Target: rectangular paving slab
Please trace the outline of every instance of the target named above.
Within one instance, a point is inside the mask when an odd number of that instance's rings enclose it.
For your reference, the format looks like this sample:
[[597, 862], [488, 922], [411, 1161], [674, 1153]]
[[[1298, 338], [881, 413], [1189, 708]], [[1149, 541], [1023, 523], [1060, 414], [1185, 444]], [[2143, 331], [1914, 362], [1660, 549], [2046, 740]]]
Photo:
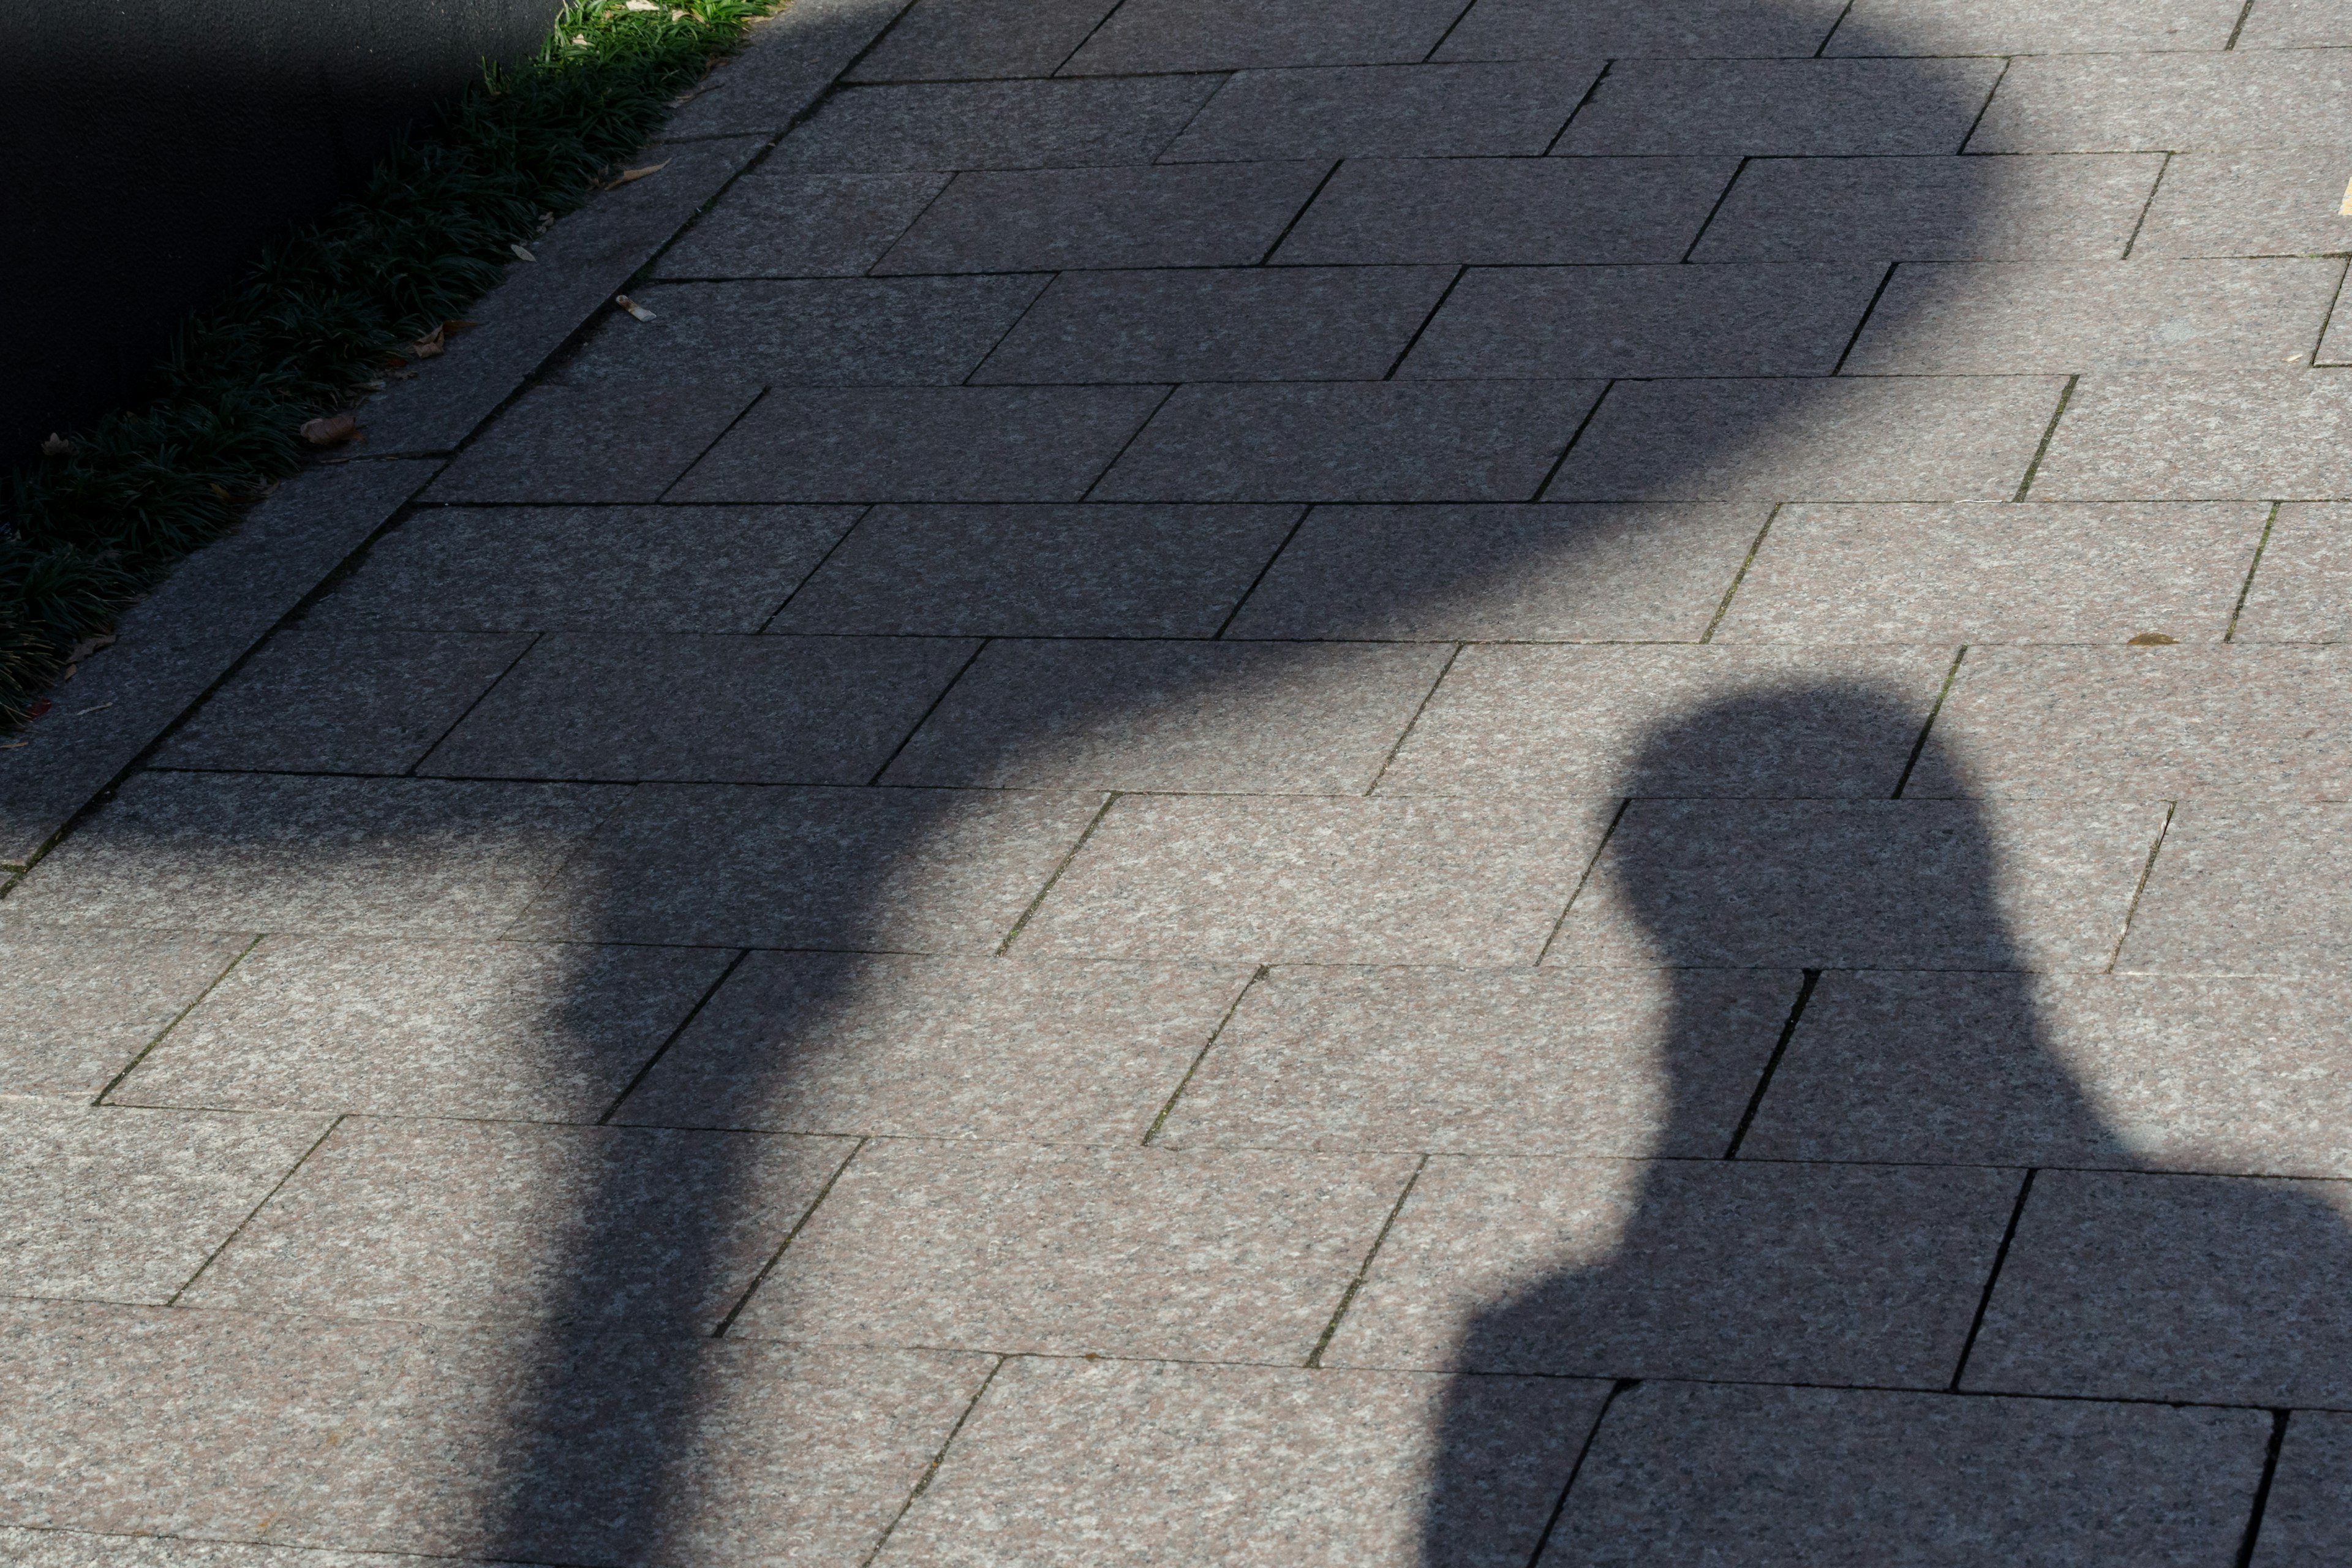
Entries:
[[2172, 50], [2220, 50], [2230, 43], [2245, 7], [2232, 8], [2229, 0], [2084, 0], [2055, 7], [2036, 0], [1857, 0], [1824, 49], [1826, 54], [2016, 55], [2044, 56]]
[[2340, 803], [2193, 801], [2179, 806], [2154, 864], [2118, 963], [2121, 969], [2183, 973], [2301, 974], [2340, 971], [2352, 952], [2352, 919], [2337, 892], [2352, 866], [2352, 809]]
[[486, 436], [469, 447], [426, 490], [426, 500], [443, 501], [559, 502], [654, 502], [751, 405], [760, 393], [756, 383], [730, 376], [707, 384], [671, 383], [649, 389], [546, 385], [535, 389], [498, 417]]
[[1841, 0], [1789, 0], [1763, 8], [1743, 0], [1696, 0], [1669, 8], [1628, 8], [1612, 0], [1475, 0], [1437, 51], [1440, 58], [1537, 58], [1573, 52], [1621, 57], [1814, 56], [1844, 11]]
[[875, 267], [878, 273], [933, 273], [1163, 267], [1245, 267], [1262, 260], [1331, 171], [1325, 161], [1221, 163], [1201, 166], [985, 172], [961, 174]]
[[1690, 154], [1803, 157], [1922, 155], [1958, 153], [2000, 74], [2000, 62], [1990, 59], [1932, 60], [1746, 59], [1616, 60], [1560, 140], [1556, 152], [1573, 155]]
[[12, 1004], [0, 1021], [0, 1094], [91, 1100], [128, 1067], [251, 945], [249, 936], [14, 927], [0, 930], [0, 964], [10, 973]]
[[664, 251], [650, 268], [654, 278], [692, 279], [858, 276], [872, 267], [947, 185], [950, 175], [936, 173], [815, 174], [755, 170], [735, 182], [719, 202]]
[[2253, 572], [2235, 632], [2236, 639], [2250, 642], [2335, 642], [2352, 640], [2352, 555], [2341, 544], [2347, 509], [2339, 505], [2289, 504], [2280, 508], [2264, 543], [2261, 564]]
[[2335, 147], [2294, 147], [2283, 149], [2190, 152], [2171, 158], [2132, 249], [2136, 258], [2302, 255], [2341, 251], [2352, 246], [2352, 218], [2339, 212], [2347, 172], [2341, 151]]
[[1365, 64], [1423, 60], [1439, 44], [1460, 13], [1455, 0], [1309, 0], [1276, 10], [1241, 0], [1126, 0], [1062, 68], [1065, 74], [1119, 75], [1150, 72], [1226, 70], [1239, 68]]
[[875, 172], [1109, 166], [1151, 163], [1189, 122], [1223, 80], [1214, 76], [1162, 76], [1112, 81], [993, 81], [856, 87], [834, 92], [810, 119], [794, 128], [771, 156], [767, 167], [817, 172]]
[[2352, 1464], [2352, 1416], [2335, 1412], [2302, 1411], [2289, 1416], [2252, 1562], [2259, 1568], [2313, 1568], [2339, 1557], [2352, 1543], [2352, 1491], [2347, 1489], [2347, 1464]]
[[1599, 59], [1534, 58], [1508, 63], [1241, 70], [1230, 77], [1162, 157], [1167, 162], [1534, 156], [1549, 149], [1601, 69]]
[[2352, 64], [2339, 49], [2059, 55], [2013, 61], [1967, 146], [1978, 153], [2236, 150], [2340, 144], [2352, 138]]
[[2077, 384], [2033, 478], [2033, 500], [2218, 499], [2328, 500], [2352, 492], [2352, 451], [2337, 437], [2352, 415], [2352, 372], [2280, 370], [2218, 374], [2087, 375]]
[[1116, 6], [1116, 0], [920, 0], [900, 13], [891, 28], [845, 73], [849, 80], [905, 81], [934, 78], [962, 79], [1050, 76]]

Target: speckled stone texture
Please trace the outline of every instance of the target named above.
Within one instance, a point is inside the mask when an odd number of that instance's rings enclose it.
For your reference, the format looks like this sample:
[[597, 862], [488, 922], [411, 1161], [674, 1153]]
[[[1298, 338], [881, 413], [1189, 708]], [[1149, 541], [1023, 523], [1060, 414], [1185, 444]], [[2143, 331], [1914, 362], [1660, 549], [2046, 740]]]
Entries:
[[2263, 566], [2250, 585], [2236, 632], [2239, 641], [2337, 643], [2352, 639], [2352, 552], [2342, 543], [2347, 509], [2340, 506], [2282, 505], [2264, 546]]
[[0, 964], [9, 974], [10, 1006], [0, 1016], [0, 1094], [89, 1100], [98, 1095], [209, 987], [251, 942], [250, 936], [69, 930], [0, 929]]
[[1328, 174], [1326, 163], [1312, 160], [1172, 167], [965, 173], [925, 210], [919, 222], [877, 262], [877, 272], [915, 274], [1163, 267], [1243, 268], [1264, 259]]
[[2179, 806], [2151, 873], [2117, 963], [2122, 969], [2185, 973], [2290, 974], [2340, 973], [2352, 951], [2352, 914], [2337, 893], [2352, 863], [2352, 809], [2340, 803], [2196, 802]]

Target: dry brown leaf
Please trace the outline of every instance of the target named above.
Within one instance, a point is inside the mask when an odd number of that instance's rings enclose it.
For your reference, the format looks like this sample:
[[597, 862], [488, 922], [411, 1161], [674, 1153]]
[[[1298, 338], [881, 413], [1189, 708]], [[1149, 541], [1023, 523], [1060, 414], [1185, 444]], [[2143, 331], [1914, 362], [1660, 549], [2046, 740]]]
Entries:
[[533, 253], [520, 243], [510, 243], [509, 248], [513, 255], [521, 260], [528, 262], [535, 262], [537, 258]]
[[114, 644], [118, 638], [114, 633], [105, 633], [87, 638], [77, 644], [67, 655], [67, 662], [77, 664], [89, 657], [93, 653]]
[[2127, 647], [2177, 646], [2178, 639], [2164, 634], [2151, 631], [2138, 634], [2127, 640]]
[[447, 319], [441, 323], [441, 330], [449, 335], [453, 336], [476, 328], [479, 323], [465, 319]]
[[614, 294], [612, 301], [642, 322], [657, 320], [654, 313], [625, 294]]
[[436, 326], [430, 333], [414, 342], [409, 345], [412, 353], [415, 359], [427, 359], [439, 356], [446, 349], [445, 336], [446, 327]]
[[56, 457], [69, 455], [75, 448], [74, 443], [57, 433], [53, 432], [40, 443], [40, 449], [44, 456]]
[[346, 413], [311, 419], [300, 427], [300, 436], [305, 442], [315, 447], [331, 447], [352, 441], [360, 432], [355, 416]]
[[605, 188], [612, 189], [651, 175], [666, 166], [670, 160], [665, 160], [661, 163], [633, 169], [625, 169], [615, 177], [608, 183]]

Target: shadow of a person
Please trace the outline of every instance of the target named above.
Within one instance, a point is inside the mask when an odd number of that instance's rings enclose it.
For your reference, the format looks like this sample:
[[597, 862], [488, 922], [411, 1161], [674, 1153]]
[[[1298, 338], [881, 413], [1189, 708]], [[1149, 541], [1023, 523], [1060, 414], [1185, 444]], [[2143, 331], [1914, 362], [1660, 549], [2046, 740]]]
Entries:
[[[2352, 1327], [2326, 1305], [2352, 1278], [2352, 1235], [2318, 1185], [2243, 1178], [2294, 1172], [2291, 1151], [2168, 1141], [2158, 1116], [2119, 1129], [2102, 1109], [2131, 1099], [2129, 1077], [2156, 1072], [2187, 981], [2108, 973], [2037, 929], [2032, 889], [2011, 886], [2000, 816], [1969, 799], [1703, 801], [1634, 797], [1589, 890], [1671, 974], [1675, 1005], [1660, 1042], [1663, 1109], [1649, 1159], [1561, 1162], [1548, 1258], [1465, 1321], [1424, 1520], [1424, 1568], [1495, 1561], [1477, 1384], [1499, 1373], [1612, 1379], [1614, 1390], [1537, 1556], [1545, 1563], [2245, 1562], [2289, 1406], [2352, 1377]], [[1774, 713], [1838, 702], [1860, 729], [1900, 727], [1904, 714], [1867, 689], [1819, 689], [1731, 698], [1680, 718], [1651, 737], [1633, 781], [1664, 776], [1727, 731], [1769, 732]], [[1727, 971], [1782, 970], [1790, 1010], [1769, 1058], [1725, 1071]], [[2043, 1484], [2056, 1471], [2096, 1513], [2053, 1520]], [[1921, 780], [1966, 778], [1930, 737], [1910, 772]], [[2047, 1016], [2052, 997], [2072, 998], [2066, 1039]]]

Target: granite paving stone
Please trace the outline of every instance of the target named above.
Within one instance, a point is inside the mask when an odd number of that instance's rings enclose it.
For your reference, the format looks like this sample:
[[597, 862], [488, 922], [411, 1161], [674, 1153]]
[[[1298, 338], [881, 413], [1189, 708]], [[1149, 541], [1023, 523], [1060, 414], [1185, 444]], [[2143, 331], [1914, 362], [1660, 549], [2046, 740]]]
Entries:
[[1186, 1086], [1154, 1143], [1179, 1148], [1260, 1147], [1325, 1152], [1382, 1151], [1716, 1158], [1728, 1144], [1799, 992], [1794, 973], [1499, 971], [1282, 967], [1253, 984]]
[[1038, 275], [986, 277], [751, 280], [648, 285], [633, 297], [656, 318], [643, 323], [615, 310], [559, 373], [567, 383], [610, 388], [657, 384], [688, 376], [781, 386], [950, 385], [961, 382], [1034, 300], [1046, 280]]
[[859, 784], [874, 776], [968, 660], [977, 644], [960, 639], [704, 636], [646, 637], [552, 633], [431, 752], [422, 771], [439, 775], [756, 783]]
[[[1557, 1380], [1493, 1379], [1463, 1385], [1432, 1375], [1024, 1359], [1010, 1363], [991, 1384], [938, 1474], [894, 1531], [878, 1563], [1078, 1565], [1144, 1559], [1273, 1566], [1304, 1562], [1412, 1563], [1429, 1534], [1448, 1542], [1447, 1562], [1464, 1568], [1501, 1568], [1524, 1562], [1535, 1547], [1606, 1392], [1598, 1385]], [[1440, 1464], [1476, 1467], [1479, 1483], [1468, 1497], [1441, 1494], [1431, 1472]], [[1452, 1417], [1468, 1429], [1467, 1452], [1438, 1454], [1430, 1436]]]
[[1549, 961], [1579, 967], [1783, 967], [2083, 971], [2106, 968], [2168, 810], [2160, 804], [1975, 803], [1962, 800], [1726, 802], [1637, 799], [1628, 807], [1553, 943]]
[[398, 773], [409, 771], [532, 645], [530, 636], [381, 629], [293, 629], [275, 635], [170, 735], [155, 756], [159, 765], [176, 768], [346, 773]]
[[1630, 382], [1613, 386], [1543, 493], [1546, 500], [2007, 500], [2024, 479], [2065, 386], [2056, 376], [1698, 380]]
[[1936, 720], [1942, 750], [1923, 761], [1906, 786], [1906, 796], [1962, 795], [2076, 800], [2101, 796], [2173, 800], [2194, 797], [2342, 800], [2352, 793], [2352, 668], [2331, 647], [2063, 647], [1970, 650]]
[[1040, 792], [966, 793], [704, 785], [641, 787], [629, 808], [570, 861], [514, 924], [511, 934], [530, 939], [987, 953], [1002, 942], [1103, 806], [1101, 795]]
[[221, 975], [250, 943], [248, 936], [10, 928], [0, 929], [0, 965], [10, 976], [10, 1006], [0, 1016], [0, 1095], [92, 1099], [100, 1092]]
[[2214, 374], [2088, 375], [2076, 386], [2035, 475], [2031, 494], [2036, 500], [2223, 499], [2327, 500], [2352, 494], [2352, 373], [2281, 371]]
[[1996, 1169], [1819, 1165], [1684, 1160], [1476, 1159], [1433, 1157], [1406, 1201], [1323, 1359], [1325, 1364], [1600, 1376], [1689, 1375], [1714, 1378], [1943, 1387], [1958, 1357], [2018, 1191], [2021, 1173]]
[[889, 388], [772, 394], [685, 477], [671, 499], [685, 501], [1071, 501], [1079, 500], [1166, 396], [1163, 387]]
[[2234, 1175], [2352, 1176], [2352, 1146], [2342, 1131], [2352, 1109], [2343, 983], [2333, 975], [2305, 979], [1830, 973], [1812, 994], [1739, 1152], [1746, 1159], [2162, 1168]]
[[2334, 47], [2343, 43], [2342, 25], [2344, 17], [2342, 0], [2264, 0], [2247, 15], [2233, 47], [2243, 48], [2296, 48]]
[[730, 952], [695, 949], [393, 941], [275, 936], [265, 938], [108, 1096], [109, 1104], [457, 1116], [592, 1122], [607, 1111], [725, 970]]
[[2250, 584], [2234, 634], [2236, 641], [2334, 643], [2352, 639], [2352, 554], [2339, 545], [2347, 511], [2342, 506], [2290, 504], [2279, 508]]
[[1975, 1390], [2263, 1405], [2343, 1405], [2352, 1394], [2352, 1335], [2336, 1307], [2352, 1276], [2352, 1238], [2347, 1232], [2347, 1189], [2340, 1183], [2053, 1169], [2038, 1172], [1959, 1386]]
[[745, 175], [656, 260], [651, 270], [654, 278], [691, 279], [857, 276], [872, 267], [947, 185], [950, 176], [940, 173], [843, 174], [771, 173], [761, 170]]
[[426, 936], [489, 935], [514, 919], [621, 799], [621, 791], [592, 785], [155, 773], [133, 779], [9, 894], [7, 912], [29, 923], [215, 931], [290, 931]]
[[1699, 262], [1771, 261], [2120, 259], [2130, 243], [2165, 160], [2154, 154], [2018, 158], [1964, 157], [1759, 159], [1748, 162], [1691, 253]]
[[[963, 173], [876, 266], [877, 273], [932, 273], [1169, 267], [1246, 267], [1262, 260], [1331, 170], [1326, 162]], [[1043, 308], [1053, 308], [1060, 297], [1048, 295]]]
[[1228, 79], [1162, 156], [1162, 162], [1534, 156], [1549, 148], [1602, 68], [1599, 58], [1463, 65], [1408, 65], [1237, 71]]
[[[1454, 660], [1379, 781], [1380, 795], [1885, 798], [1902, 779], [1952, 661], [1946, 647], [1748, 648], [1473, 645]], [[1660, 731], [1696, 714], [1716, 714], [1663, 743]]]
[[889, 29], [845, 74], [852, 81], [907, 81], [932, 79], [1034, 78], [1052, 75], [1113, 9], [1118, 0], [923, 0], [900, 14]]
[[2339, 1558], [2352, 1543], [2352, 1490], [2347, 1490], [2347, 1477], [2352, 1477], [2352, 1417], [2336, 1412], [2298, 1411], [2289, 1416], [2252, 1562], [2254, 1568], [2315, 1568]]
[[2036, 0], [1857, 0], [1824, 50], [1827, 55], [1906, 53], [1924, 55], [2040, 56], [2173, 50], [2220, 50], [2229, 44], [2245, 7], [2224, 0], [2079, 0], [2059, 7]]
[[[1100, 500], [1358, 501], [1528, 500], [1536, 490], [1601, 390], [1600, 382], [1559, 381], [1500, 384], [1404, 384], [1368, 383], [1286, 386], [1200, 385], [1181, 386], [1089, 493]], [[1122, 389], [1103, 389], [1087, 395], [1109, 397]]]
[[1612, 809], [1610, 803], [1498, 800], [1335, 800], [1134, 795], [1119, 798], [1024, 929], [1014, 950], [1023, 955], [1211, 956], [1253, 962], [1526, 964], [1538, 958], [1600, 841]]
[[327, 1117], [255, 1116], [92, 1108], [51, 1101], [0, 1100], [0, 1178], [10, 1196], [0, 1227], [0, 1289], [9, 1295], [164, 1305], [189, 1280], [331, 1125]]
[[273, 1519], [331, 1485], [345, 1456], [339, 1445], [353, 1417], [389, 1391], [408, 1355], [415, 1331], [406, 1327], [76, 1303], [0, 1301], [0, 1379], [8, 1386], [11, 1462], [0, 1475], [0, 1521], [46, 1529], [248, 1538]]
[[971, 376], [975, 384], [1378, 381], [1395, 364], [1454, 279], [1448, 268], [1249, 268], [1062, 273]]
[[1398, 373], [1402, 379], [1825, 375], [1835, 370], [1885, 277], [1884, 267], [1796, 264], [1476, 268], [1466, 273], [1417, 341]]
[[2002, 69], [1999, 59], [1731, 59], [1633, 60], [1615, 62], [1559, 142], [1557, 153], [1578, 155], [1696, 154], [1801, 157], [1957, 154]]
[[879, 507], [869, 512], [773, 620], [773, 631], [954, 636], [1208, 637], [1222, 627], [1299, 521], [1298, 506], [1087, 506]]
[[752, 1133], [346, 1118], [247, 1225], [182, 1299], [191, 1307], [419, 1321], [584, 1317], [615, 1324], [715, 1327], [855, 1147], [848, 1140], [779, 1138]]
[[617, 507], [606, 508], [420, 509], [371, 546], [355, 569], [305, 615], [305, 626], [486, 632], [602, 630], [625, 626], [649, 633], [759, 631], [861, 514], [855, 507]]
[[1414, 1163], [1405, 1155], [1314, 1156], [1277, 1153], [883, 1141], [865, 1145], [751, 1300], [731, 1332], [815, 1343], [1298, 1363], [1309, 1354], [1402, 1189]]
[[677, 1336], [579, 1335], [535, 1343], [507, 1329], [434, 1331], [412, 1355], [409, 1373], [353, 1440], [348, 1471], [331, 1495], [273, 1526], [271, 1536], [430, 1554], [430, 1560], [526, 1555], [534, 1560], [581, 1563], [859, 1562], [872, 1551], [946, 1442], [992, 1365], [990, 1357], [919, 1352], [865, 1354]]
[[1245, 966], [1072, 963], [761, 952], [741, 964], [615, 1114], [618, 1123], [912, 1137], [1139, 1143], [1251, 977]]
[[1939, 1393], [1785, 1388], [1650, 1382], [1613, 1400], [1541, 1560], [1546, 1568], [1653, 1568], [1718, 1559], [1767, 1568], [1831, 1562], [2007, 1563], [2042, 1565], [2099, 1562], [2193, 1565], [2230, 1562], [2246, 1531], [2269, 1437], [2266, 1413], [2059, 1401], [1958, 1397]]
[[1240, 68], [1353, 65], [1423, 61], [1461, 14], [1457, 0], [1305, 0], [1276, 7], [1244, 0], [1126, 0], [1061, 68], [1066, 75], [1098, 75], [1227, 70]]
[[[2119, 643], [2151, 631], [2182, 643], [2217, 643], [2228, 630], [2269, 512], [2261, 503], [1997, 504], [1793, 506], [1780, 509], [1712, 639], [1717, 642]], [[2278, 548], [2275, 531], [2263, 559]]]
[[973, 787], [1034, 787], [1360, 795], [1370, 787], [1452, 656], [1444, 647], [1325, 644], [1307, 646], [1122, 641], [1003, 641], [991, 643], [889, 763], [885, 783]]
[[1225, 635], [1235, 637], [1373, 637], [1407, 640], [1492, 638], [1545, 641], [1695, 641], [1706, 633], [1769, 514], [1764, 506], [1704, 505], [1664, 506], [1524, 505], [1520, 506], [1319, 507], [1312, 510], [1246, 600]]
[[2352, 874], [2352, 810], [2342, 803], [2191, 801], [2179, 806], [2151, 871], [2117, 964], [2123, 970], [2180, 973], [2301, 974], [2338, 973], [2352, 954], [2352, 916], [2336, 892]]
[[2281, 150], [2189, 152], [2170, 159], [2132, 248], [2135, 258], [2230, 257], [2340, 253], [2352, 249], [2352, 217], [2340, 212], [2346, 172], [2344, 153], [2337, 147], [2294, 147]]
[[667, 381], [646, 387], [542, 385], [506, 411], [426, 489], [425, 499], [438, 501], [547, 502], [650, 502], [660, 496], [760, 396], [757, 384], [738, 378], [706, 384]]
[[1737, 166], [1730, 159], [1648, 158], [1550, 160], [1498, 157], [1351, 159], [1345, 162], [1286, 238], [1273, 259], [1283, 264], [1467, 263], [1484, 265], [1599, 264], [1677, 261], [1690, 248]]
[[2128, 372], [2268, 370], [2311, 355], [2341, 279], [2342, 261], [2282, 258], [2101, 263], [1899, 265], [1843, 366], [1846, 374], [1961, 375], [2045, 371]]
[[1844, 10], [1843, 0], [1782, 0], [1765, 7], [1746, 0], [1692, 0], [1669, 7], [1627, 7], [1612, 0], [1475, 0], [1439, 48], [1437, 58], [1448, 59], [1543, 58], [1570, 53], [1622, 57], [1814, 56]]
[[2352, 312], [2347, 312], [2341, 321], [2332, 313], [2316, 352], [2311, 358], [2315, 365], [2342, 365], [2352, 362]]
[[1188, 75], [1099, 81], [1039, 80], [961, 82], [846, 88], [832, 94], [808, 121], [793, 129], [771, 156], [766, 168], [832, 172], [879, 172], [1108, 166], [1150, 163], [1167, 148], [1222, 83], [1217, 76]]
[[2014, 60], [1966, 146], [1971, 153], [2242, 150], [2352, 143], [2352, 55], [2337, 48], [2054, 56]]
[[16, 1568], [383, 1568], [383, 1559], [354, 1553], [187, 1539], [89, 1534], [78, 1531], [0, 1530], [0, 1550]]

